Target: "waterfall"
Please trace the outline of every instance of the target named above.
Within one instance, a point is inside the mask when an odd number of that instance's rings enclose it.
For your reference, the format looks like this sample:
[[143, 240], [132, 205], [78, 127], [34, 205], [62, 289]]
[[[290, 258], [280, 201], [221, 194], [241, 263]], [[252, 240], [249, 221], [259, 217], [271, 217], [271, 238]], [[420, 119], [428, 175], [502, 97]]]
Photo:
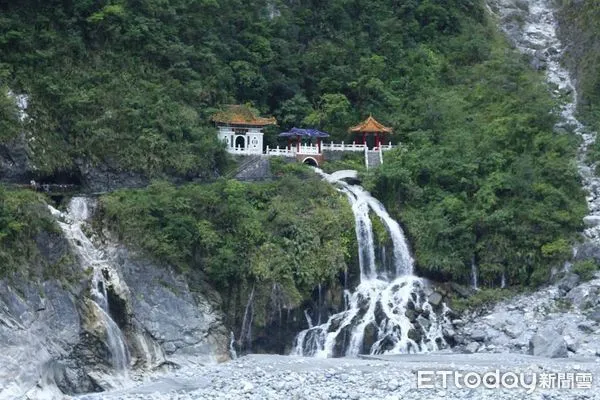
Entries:
[[306, 310], [305, 308], [304, 313], [307, 323], [308, 327], [310, 328], [314, 327], [313, 326], [312, 320], [309, 314], [307, 308]]
[[232, 332], [231, 330], [230, 335], [229, 352], [231, 359], [237, 359], [237, 353], [235, 349], [235, 336], [233, 330]]
[[471, 278], [472, 288], [476, 290], [478, 290], [478, 273], [477, 266], [475, 261], [475, 257], [473, 256], [471, 264]]
[[[442, 304], [435, 307], [428, 303], [425, 281], [413, 275], [413, 260], [410, 254], [406, 239], [400, 226], [388, 213], [381, 203], [360, 186], [347, 184], [343, 179], [356, 178], [356, 171], [339, 171], [330, 175], [316, 168], [316, 172], [329, 182], [336, 185], [348, 198], [355, 218], [355, 228], [358, 246], [360, 273], [360, 283], [353, 293], [347, 290], [344, 297], [347, 303], [345, 311], [330, 316], [327, 322], [316, 326], [311, 326], [297, 335], [292, 354], [298, 355], [323, 357], [340, 356], [354, 356], [364, 353], [378, 354], [387, 353], [405, 353], [437, 350], [441, 346], [445, 345], [441, 327], [448, 309]], [[371, 218], [373, 214], [382, 222], [390, 236], [393, 248], [393, 267], [391, 272], [377, 272], [374, 238]], [[445, 316], [441, 318], [437, 318], [436, 311]]]
[[[241, 328], [240, 339], [242, 350], [250, 350], [252, 342], [252, 327], [254, 311], [253, 303], [254, 301], [255, 286], [253, 286], [246, 305]], [[244, 348], [244, 344], [245, 342], [248, 348]]]
[[99, 319], [105, 332], [105, 342], [110, 354], [110, 361], [115, 371], [126, 377], [130, 361], [130, 356], [123, 332], [110, 315], [108, 295], [107, 291], [108, 285], [104, 272], [110, 270], [110, 266], [103, 252], [93, 244], [84, 232], [84, 226], [91, 215], [90, 205], [92, 204], [92, 200], [82, 197], [74, 197], [69, 204], [66, 213], [62, 213], [51, 206], [48, 206], [52, 214], [56, 219], [65, 236], [78, 256], [82, 265], [85, 270], [91, 270], [91, 284], [90, 293], [95, 309], [95, 313]]
[[[600, 241], [600, 179], [594, 173], [594, 166], [587, 164], [586, 156], [589, 147], [596, 140], [596, 133], [590, 131], [576, 118], [577, 106], [577, 92], [570, 74], [560, 63], [565, 48], [558, 38], [557, 33], [558, 24], [554, 12], [555, 0], [531, 0], [525, 1], [527, 6], [526, 11], [519, 9], [518, 5], [513, 2], [498, 0], [489, 0], [490, 4], [498, 10], [501, 27], [514, 42], [518, 49], [522, 52], [530, 55], [541, 62], [546, 71], [546, 79], [550, 85], [555, 87], [553, 94], [561, 99], [560, 118], [557, 127], [572, 128], [577, 135], [582, 139], [577, 157], [577, 165], [584, 187], [588, 194], [587, 199], [590, 215], [583, 219], [589, 227], [583, 232], [587, 238], [596, 241]], [[510, 23], [510, 16], [518, 13], [522, 20], [523, 24], [516, 24]]]

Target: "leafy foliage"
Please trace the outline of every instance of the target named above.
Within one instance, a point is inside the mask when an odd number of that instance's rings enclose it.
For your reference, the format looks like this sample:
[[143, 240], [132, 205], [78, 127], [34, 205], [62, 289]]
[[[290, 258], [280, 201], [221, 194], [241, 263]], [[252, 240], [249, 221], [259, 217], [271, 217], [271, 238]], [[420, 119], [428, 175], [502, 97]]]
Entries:
[[51, 232], [56, 231], [57, 227], [49, 214], [42, 198], [33, 192], [25, 190], [9, 190], [0, 185], [0, 278], [4, 277], [18, 271], [26, 271], [25, 265], [39, 255], [35, 241], [36, 235], [44, 230]]
[[[552, 103], [539, 73], [531, 72], [526, 58], [509, 49], [487, 17], [484, 0], [331, 0], [327, 1], [239, 0], [66, 0], [11, 0], [0, 3], [0, 86], [31, 95], [28, 132], [36, 139], [30, 142], [33, 160], [41, 172], [75, 168], [82, 161], [109, 164], [117, 168], [144, 172], [151, 176], [210, 177], [223, 170], [224, 155], [208, 117], [223, 103], [251, 104], [264, 114], [278, 116], [283, 130], [304, 123], [330, 132], [334, 140], [352, 141], [346, 129], [370, 113], [394, 129], [393, 141], [403, 143], [403, 149], [385, 154], [385, 166], [371, 177], [371, 188], [407, 227], [421, 271], [441, 279], [467, 280], [472, 259], [479, 265], [484, 285], [497, 285], [503, 271], [511, 284], [543, 282], [551, 265], [564, 261], [574, 232], [580, 228], [585, 205], [573, 163], [575, 144], [568, 134], [553, 133]], [[104, 199], [110, 222], [129, 240], [146, 231], [134, 241], [156, 256], [183, 267], [202, 268], [221, 285], [229, 279], [276, 280], [299, 293], [325, 276], [314, 267], [331, 259], [333, 270], [340, 266], [331, 252], [327, 258], [304, 258], [315, 245], [313, 233], [328, 238], [320, 246], [336, 242], [320, 231], [321, 221], [311, 216], [293, 217], [318, 198], [302, 199], [291, 183], [307, 174], [298, 169], [294, 177], [271, 184], [246, 185], [223, 181], [204, 187], [187, 186], [177, 189], [160, 183], [145, 191], [119, 192]], [[11, 105], [0, 99], [1, 124], [15, 113]], [[270, 221], [261, 207], [281, 211]], [[274, 146], [276, 130], [266, 136], [266, 143]], [[19, 130], [7, 129], [6, 138]]]
[[593, 279], [595, 275], [600, 269], [600, 267], [596, 261], [592, 259], [586, 260], [581, 260], [574, 263], [571, 270], [574, 273], [580, 276], [582, 280], [587, 281]]
[[[275, 182], [254, 184], [222, 179], [212, 184], [200, 185], [188, 185], [178, 188], [164, 182], [157, 182], [146, 189], [121, 191], [102, 197], [101, 202], [104, 221], [121, 236], [124, 241], [141, 248], [159, 260], [168, 262], [187, 272], [202, 271], [224, 292], [244, 281], [265, 292], [275, 284], [285, 288], [291, 306], [307, 298], [318, 283], [333, 281], [353, 257], [355, 246], [352, 215], [343, 196], [309, 172], [302, 178], [290, 173]], [[299, 169], [297, 164], [292, 164], [291, 169]]]
[[439, 81], [430, 83], [430, 98], [422, 113], [423, 118], [408, 136], [404, 149], [386, 153], [386, 162], [372, 179], [372, 186], [377, 196], [396, 206], [399, 217], [407, 227], [421, 271], [436, 278], [469, 282], [470, 266], [473, 261], [479, 266], [480, 280], [484, 285], [497, 286], [505, 273], [508, 284], [540, 284], [548, 279], [551, 266], [561, 263], [571, 256], [571, 234], [581, 228], [581, 220], [586, 211], [574, 162], [576, 143], [571, 135], [553, 132], [552, 103], [539, 75], [529, 70], [516, 53], [506, 52], [501, 42], [496, 42], [487, 60], [472, 67], [453, 70], [453, 84], [448, 86]]

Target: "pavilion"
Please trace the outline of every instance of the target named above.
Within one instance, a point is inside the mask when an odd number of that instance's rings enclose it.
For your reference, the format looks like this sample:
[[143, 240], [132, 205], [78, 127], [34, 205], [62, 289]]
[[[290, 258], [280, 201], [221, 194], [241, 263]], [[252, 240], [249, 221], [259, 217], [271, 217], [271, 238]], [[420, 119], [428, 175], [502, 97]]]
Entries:
[[361, 137], [362, 143], [366, 146], [368, 146], [367, 141], [367, 136], [375, 136], [374, 146], [374, 150], [379, 150], [382, 144], [382, 140], [386, 134], [392, 134], [393, 130], [389, 127], [387, 127], [380, 123], [376, 120], [370, 115], [366, 120], [353, 127], [349, 128], [349, 132], [350, 132]]
[[317, 138], [317, 149], [319, 155], [321, 152], [321, 139], [329, 136], [329, 134], [315, 129], [306, 129], [293, 127], [290, 131], [280, 133], [278, 137], [287, 137], [288, 139], [287, 149], [291, 150], [292, 139], [295, 139], [296, 145], [296, 152], [299, 153], [301, 152], [301, 143], [302, 139], [308, 139], [312, 140], [313, 138]]
[[263, 127], [270, 125], [276, 125], [276, 118], [265, 118], [257, 116], [249, 107], [241, 105], [229, 105], [225, 109], [214, 114], [210, 119], [218, 126], [219, 132], [219, 138], [226, 143], [228, 152], [242, 154], [263, 154]]

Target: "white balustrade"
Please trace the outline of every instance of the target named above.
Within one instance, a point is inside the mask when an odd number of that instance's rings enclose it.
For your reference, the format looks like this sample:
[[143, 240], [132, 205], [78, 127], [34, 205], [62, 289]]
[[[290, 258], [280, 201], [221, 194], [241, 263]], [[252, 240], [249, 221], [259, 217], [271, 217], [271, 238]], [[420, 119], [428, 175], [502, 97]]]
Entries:
[[[364, 152], [368, 150], [367, 146], [353, 142], [349, 145], [342, 141], [341, 143], [330, 142], [321, 144], [321, 151], [319, 151], [319, 146], [316, 144], [301, 144], [299, 148], [296, 146], [292, 146], [288, 149], [287, 147], [281, 147], [271, 148], [267, 146], [265, 151], [262, 153], [254, 149], [242, 148], [244, 147], [227, 148], [230, 153], [241, 155], [251, 155], [264, 154], [270, 156], [276, 156], [293, 157], [298, 154], [305, 155], [318, 155], [322, 153], [322, 151], [329, 151], [356, 152], [360, 151]], [[387, 151], [399, 147], [389, 144], [385, 145], [381, 144], [379, 148], [374, 148], [375, 151]]]

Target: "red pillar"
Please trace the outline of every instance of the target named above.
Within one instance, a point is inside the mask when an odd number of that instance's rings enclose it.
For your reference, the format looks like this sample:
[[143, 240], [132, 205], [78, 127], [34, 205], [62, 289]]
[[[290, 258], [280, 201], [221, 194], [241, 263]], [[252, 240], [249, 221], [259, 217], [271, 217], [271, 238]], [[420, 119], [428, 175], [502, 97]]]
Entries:
[[365, 146], [367, 145], [366, 140], [366, 133], [363, 133], [363, 136], [362, 141]]
[[296, 137], [297, 145], [297, 153], [301, 152], [300, 151], [300, 143], [301, 137], [299, 136]]
[[319, 138], [317, 138], [318, 152], [320, 155], [321, 151], [321, 139]]
[[376, 135], [376, 140], [375, 145], [378, 149], [380, 146], [380, 139], [379, 132], [377, 132]]
[[288, 152], [291, 148], [291, 137], [288, 137], [287, 144], [287, 146]]

